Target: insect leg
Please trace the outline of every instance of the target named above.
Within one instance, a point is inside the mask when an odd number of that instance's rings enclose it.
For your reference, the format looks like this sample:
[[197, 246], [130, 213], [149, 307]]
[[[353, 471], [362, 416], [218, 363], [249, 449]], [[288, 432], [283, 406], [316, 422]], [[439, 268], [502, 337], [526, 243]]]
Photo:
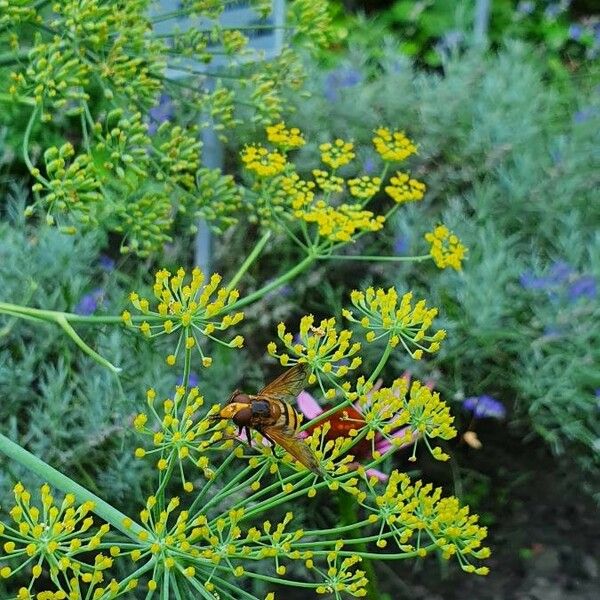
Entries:
[[[247, 425], [245, 428], [244, 426], [245, 431], [249, 446], [252, 446], [251, 433], [250, 429]], [[241, 429], [240, 432], [241, 434]]]
[[272, 452], [274, 453], [274, 450], [276, 446], [276, 442], [273, 441], [266, 433], [262, 432], [261, 431], [261, 435], [270, 443]]

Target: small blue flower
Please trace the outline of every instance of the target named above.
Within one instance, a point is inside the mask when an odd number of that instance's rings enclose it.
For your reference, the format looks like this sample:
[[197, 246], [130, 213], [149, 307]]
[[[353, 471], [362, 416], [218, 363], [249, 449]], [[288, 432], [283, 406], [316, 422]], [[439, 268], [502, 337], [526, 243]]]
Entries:
[[550, 270], [549, 278], [552, 283], [557, 284], [561, 284], [566, 282], [574, 273], [573, 268], [565, 261], [555, 261], [552, 266]]
[[339, 98], [339, 90], [356, 86], [363, 80], [363, 75], [359, 70], [352, 68], [342, 68], [344, 67], [330, 71], [325, 78], [325, 85], [324, 96], [331, 102], [336, 102]]
[[98, 259], [98, 263], [100, 267], [103, 271], [110, 272], [114, 270], [116, 265], [115, 260], [110, 257], [106, 255], [102, 254]]
[[[264, 298], [267, 299], [284, 298], [288, 298], [292, 293], [292, 288], [289, 284], [285, 284], [281, 286], [272, 290], [265, 294]], [[275, 281], [275, 278], [268, 278], [265, 283], [267, 284]]]
[[410, 245], [409, 237], [404, 235], [396, 234], [394, 238], [393, 245], [394, 255], [404, 255], [408, 253]]
[[[199, 378], [197, 374], [193, 372], [190, 372], [188, 383], [188, 387], [197, 387], [197, 386], [199, 382]], [[182, 376], [177, 380], [177, 385], [179, 386], [183, 385], [183, 376]]]
[[574, 113], [573, 118], [574, 123], [579, 124], [585, 123], [591, 119], [596, 116], [597, 112], [594, 108], [590, 107], [586, 107]]
[[581, 298], [595, 298], [597, 294], [597, 283], [595, 278], [590, 275], [584, 275], [574, 280], [569, 286], [568, 291], [569, 300], [575, 301]]
[[375, 160], [371, 157], [366, 157], [363, 164], [363, 169], [364, 173], [369, 175], [375, 171], [376, 165]]
[[583, 32], [583, 29], [581, 25], [576, 23], [574, 23], [570, 25], [569, 30], [569, 36], [571, 40], [577, 41], [580, 39]]
[[74, 309], [75, 314], [86, 316], [92, 315], [102, 303], [104, 298], [104, 290], [99, 288], [84, 295]]
[[463, 402], [464, 409], [472, 413], [474, 418], [488, 418], [503, 419], [506, 415], [506, 409], [501, 402], [490, 396], [486, 395], [466, 398]]
[[535, 5], [533, 1], [520, 1], [517, 7], [517, 12], [521, 13], [522, 14], [528, 14], [526, 15], [532, 14], [535, 8]]
[[174, 114], [174, 108], [170, 97], [166, 94], [161, 94], [158, 104], [149, 110], [148, 115], [149, 119], [148, 128], [148, 132], [150, 135], [154, 135], [161, 124], [173, 118]]
[[520, 274], [519, 280], [521, 285], [524, 289], [535, 290], [539, 290], [548, 288], [551, 284], [550, 278], [546, 277], [539, 277], [535, 275], [532, 271], [528, 270]]

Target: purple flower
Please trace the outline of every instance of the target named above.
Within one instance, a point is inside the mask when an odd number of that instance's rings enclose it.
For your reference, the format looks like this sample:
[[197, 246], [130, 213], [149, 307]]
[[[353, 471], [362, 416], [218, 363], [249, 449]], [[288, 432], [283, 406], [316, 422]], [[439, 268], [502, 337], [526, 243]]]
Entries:
[[564, 261], [557, 261], [553, 263], [547, 276], [543, 276], [539, 277], [535, 275], [529, 270], [522, 273], [519, 279], [523, 288], [533, 290], [547, 290], [565, 283], [573, 276], [574, 271], [570, 265]]
[[395, 255], [405, 255], [409, 250], [410, 243], [408, 236], [402, 235], [397, 233], [394, 238], [393, 245], [393, 250]]
[[[291, 294], [293, 290], [291, 286], [287, 284], [281, 286], [270, 291], [265, 295], [265, 299], [288, 298]], [[275, 281], [275, 278], [271, 278], [266, 280], [265, 284], [271, 283], [271, 282]]]
[[574, 23], [570, 25], [569, 30], [569, 36], [571, 40], [577, 41], [580, 39], [583, 32], [583, 29], [581, 25]]
[[568, 294], [570, 300], [575, 301], [583, 297], [592, 299], [596, 297], [597, 293], [597, 286], [596, 279], [590, 275], [583, 275], [575, 280], [569, 285]]
[[84, 295], [74, 309], [75, 314], [87, 316], [93, 314], [102, 303], [104, 298], [104, 289], [98, 288]]
[[463, 402], [464, 409], [472, 413], [474, 418], [488, 418], [503, 419], [506, 415], [506, 410], [504, 406], [501, 402], [490, 396], [486, 395], [466, 398]]
[[517, 11], [522, 14], [528, 14], [526, 15], [532, 14], [535, 8], [534, 2], [532, 1], [520, 1], [517, 7]]
[[550, 20], [554, 20], [560, 13], [564, 11], [564, 9], [559, 3], [555, 3], [547, 6], [544, 12], [545, 17]]
[[154, 135], [161, 124], [173, 118], [174, 114], [174, 108], [170, 97], [166, 94], [161, 94], [158, 104], [149, 110], [148, 115], [149, 119], [148, 128], [148, 132], [150, 135]]
[[363, 170], [365, 174], [371, 174], [375, 170], [376, 164], [373, 158], [371, 157], [367, 157], [364, 161], [363, 166]]
[[528, 270], [520, 274], [519, 280], [521, 285], [524, 289], [535, 290], [545, 289], [550, 286], [551, 283], [548, 277], [538, 277], [534, 275], [532, 271]]
[[578, 111], [573, 115], [573, 119], [574, 123], [579, 124], [584, 123], [588, 121], [592, 118], [596, 116], [597, 112], [594, 108], [590, 107], [586, 107]]
[[110, 272], [114, 270], [116, 264], [114, 259], [106, 255], [102, 254], [98, 259], [98, 263], [100, 267], [103, 271]]
[[346, 68], [343, 67], [330, 71], [325, 78], [325, 85], [324, 96], [331, 102], [336, 102], [339, 98], [339, 90], [343, 88], [348, 88], [356, 86], [362, 81], [363, 77], [362, 73], [358, 70], [353, 68]]
[[[188, 383], [188, 387], [197, 387], [197, 386], [199, 382], [199, 378], [197, 374], [193, 372], [190, 372]], [[183, 385], [183, 376], [181, 376], [178, 380], [177, 385], [179, 386]]]
[[550, 276], [549, 278], [551, 282], [557, 284], [561, 284], [567, 281], [571, 277], [574, 272], [572, 267], [568, 263], [564, 261], [555, 261], [552, 266], [550, 270]]

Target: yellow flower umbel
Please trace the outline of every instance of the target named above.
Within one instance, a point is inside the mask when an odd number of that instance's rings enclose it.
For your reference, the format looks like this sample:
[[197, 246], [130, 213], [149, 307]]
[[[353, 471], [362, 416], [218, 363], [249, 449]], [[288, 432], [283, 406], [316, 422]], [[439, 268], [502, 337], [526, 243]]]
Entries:
[[412, 201], [417, 201], [423, 199], [426, 189], [426, 185], [417, 180], [412, 178], [406, 173], [397, 172], [395, 176], [391, 177], [389, 185], [385, 187], [386, 193], [397, 203], [402, 203]]
[[376, 522], [381, 520], [383, 524], [376, 543], [379, 548], [385, 548], [390, 544], [397, 546], [398, 550], [405, 552], [417, 552], [418, 556], [424, 557], [430, 552], [440, 551], [444, 559], [456, 556], [463, 570], [485, 576], [489, 572], [487, 567], [476, 568], [468, 562], [470, 558], [482, 559], [490, 556], [490, 549], [481, 545], [487, 534], [487, 528], [479, 526], [477, 515], [470, 515], [468, 506], [462, 507], [455, 497], [441, 498], [442, 490], [429, 484], [424, 485], [421, 481], [412, 482], [407, 474], [393, 471], [382, 494], [376, 496], [374, 505], [363, 503], [364, 508], [371, 512], [369, 520]]
[[309, 204], [313, 201], [315, 193], [315, 182], [301, 179], [297, 173], [292, 173], [288, 176], [281, 177], [278, 193], [289, 201], [293, 209], [297, 210]]
[[436, 438], [447, 440], [454, 438], [458, 433], [453, 426], [454, 419], [447, 404], [441, 399], [438, 392], [434, 392], [419, 381], [414, 381], [410, 387], [409, 393], [407, 380], [402, 377], [394, 381], [391, 391], [393, 396], [399, 398], [401, 403], [395, 423], [396, 428], [408, 424], [415, 440], [414, 450], [411, 460], [415, 460], [418, 441], [421, 438], [434, 458], [441, 461], [449, 460], [449, 455], [443, 452], [439, 446], [431, 447], [430, 440]]
[[344, 179], [321, 169], [314, 169], [312, 173], [318, 186], [322, 191], [330, 193], [338, 193], [344, 191]]
[[355, 569], [355, 564], [362, 562], [360, 556], [353, 554], [344, 558], [338, 553], [343, 549], [343, 544], [339, 543], [334, 550], [327, 555], [328, 567], [327, 571], [319, 573], [324, 577], [324, 584], [316, 588], [317, 594], [331, 594], [335, 593], [337, 597], [341, 597], [338, 592], [344, 592], [353, 597], [366, 597], [368, 581], [363, 570]]
[[401, 343], [406, 350], [413, 358], [418, 359], [422, 358], [424, 352], [434, 353], [439, 350], [440, 342], [444, 339], [446, 334], [445, 330], [439, 330], [432, 336], [426, 334], [438, 312], [436, 308], [427, 308], [424, 300], [420, 300], [413, 306], [411, 292], [404, 294], [399, 303], [397, 291], [393, 287], [386, 290], [369, 288], [364, 292], [355, 290], [351, 294], [351, 299], [353, 304], [362, 316], [356, 318], [352, 311], [345, 309], [342, 314], [351, 321], [360, 324], [367, 330], [366, 339], [370, 342], [383, 338], [387, 339], [392, 348]]
[[[205, 418], [201, 418], [198, 413], [204, 404], [204, 399], [199, 393], [198, 388], [194, 387], [188, 391], [182, 386], [178, 386], [172, 400], [168, 398], [162, 402], [162, 406], [156, 407], [156, 393], [153, 388], [147, 391], [148, 413], [139, 413], [132, 421], [137, 432], [152, 438], [153, 448], [149, 450], [139, 447], [135, 450], [135, 456], [140, 459], [153, 454], [159, 457], [155, 465], [160, 472], [171, 468], [178, 464], [184, 490], [190, 493], [193, 489], [193, 484], [185, 478], [184, 463], [189, 461], [203, 471], [204, 476], [209, 480], [213, 475], [205, 450], [223, 439], [222, 429], [225, 422], [221, 421], [217, 424]], [[231, 440], [227, 440], [224, 447], [231, 446]], [[150, 428], [148, 425], [149, 416], [153, 424]]]
[[267, 140], [284, 150], [290, 150], [299, 148], [305, 145], [305, 140], [301, 132], [298, 128], [294, 127], [287, 129], [284, 123], [282, 122], [276, 125], [269, 126], [266, 128]]
[[321, 159], [324, 164], [328, 165], [335, 170], [349, 163], [355, 157], [354, 148], [354, 144], [351, 142], [347, 142], [341, 139], [337, 139], [332, 143], [325, 143], [320, 145], [319, 148], [321, 152]]
[[[0, 523], [0, 537], [3, 541], [3, 555], [0, 559], [0, 577], [7, 578], [22, 571], [31, 572], [30, 586], [20, 588], [16, 598], [25, 600], [34, 597], [30, 591], [40, 577], [53, 580], [58, 589], [51, 598], [72, 598], [73, 588], [78, 590], [81, 581], [91, 587], [90, 594], [94, 591], [98, 598], [105, 589], [98, 586], [104, 579], [103, 572], [114, 564], [112, 558], [96, 552], [103, 542], [103, 538], [109, 530], [107, 523], [93, 530], [94, 520], [90, 513], [95, 505], [90, 501], [76, 507], [74, 494], [66, 494], [61, 502], [56, 504], [49, 486], [45, 484], [40, 488], [41, 506], [32, 505], [30, 493], [20, 482], [14, 486], [15, 506], [9, 511], [13, 524]], [[14, 571], [5, 563], [16, 561], [20, 564]], [[114, 582], [111, 589], [119, 590], [119, 585]]]
[[361, 177], [348, 180], [348, 187], [351, 195], [362, 200], [368, 200], [374, 196], [379, 190], [381, 186], [381, 178], [377, 177], [370, 177], [366, 175]]
[[462, 264], [468, 249], [462, 244], [457, 236], [444, 225], [439, 225], [431, 232], [425, 234], [425, 238], [431, 245], [430, 254], [436, 264], [441, 270], [450, 267], [458, 271], [462, 270]]
[[270, 178], [283, 172], [286, 165], [286, 159], [284, 155], [276, 151], [269, 152], [268, 149], [258, 144], [254, 144], [246, 147], [241, 153], [241, 157], [246, 169], [252, 172], [260, 178]]
[[[179, 340], [175, 353], [167, 356], [167, 363], [171, 365], [175, 364], [177, 354], [183, 344], [187, 350], [197, 347], [202, 357], [202, 362], [205, 367], [210, 366], [212, 360], [204, 354], [199, 344], [198, 333], [208, 337], [212, 340], [228, 347], [241, 347], [244, 341], [242, 336], [237, 336], [227, 343], [213, 336], [214, 331], [222, 331], [240, 322], [244, 316], [241, 311], [229, 315], [231, 305], [235, 303], [239, 296], [238, 290], [219, 289], [221, 275], [213, 274], [207, 283], [200, 268], [194, 268], [190, 282], [186, 281], [186, 271], [181, 267], [173, 277], [165, 268], [156, 273], [153, 289], [157, 304], [155, 309], [151, 309], [150, 302], [144, 298], [140, 298], [136, 292], [130, 293], [130, 299], [134, 307], [148, 318], [139, 325], [140, 332], [149, 337], [179, 332]], [[126, 324], [132, 325], [130, 312], [125, 311], [122, 316]]]
[[401, 131], [396, 131], [392, 132], [387, 128], [381, 127], [375, 131], [375, 136], [372, 140], [376, 151], [385, 162], [400, 162], [417, 152], [417, 148], [411, 140]]
[[338, 207], [329, 206], [324, 200], [319, 200], [312, 207], [298, 210], [294, 215], [308, 223], [316, 223], [319, 234], [334, 243], [351, 241], [354, 235], [361, 232], [372, 232], [382, 229], [386, 218], [382, 215], [375, 216], [371, 211], [363, 210], [360, 204], [353, 205], [343, 204]]
[[[318, 326], [314, 325], [314, 315], [308, 315], [301, 318], [298, 340], [294, 340], [292, 334], [286, 331], [285, 323], [278, 323], [278, 336], [287, 351], [286, 353], [278, 353], [276, 342], [271, 342], [268, 346], [268, 351], [271, 356], [277, 357], [284, 366], [300, 363], [307, 363], [311, 368], [312, 373], [322, 373], [337, 379], [342, 379], [352, 370], [358, 368], [362, 362], [361, 358], [357, 355], [362, 345], [357, 342], [351, 343], [352, 333], [347, 330], [337, 331], [335, 318], [323, 319]], [[314, 383], [317, 377], [312, 374], [309, 383]]]

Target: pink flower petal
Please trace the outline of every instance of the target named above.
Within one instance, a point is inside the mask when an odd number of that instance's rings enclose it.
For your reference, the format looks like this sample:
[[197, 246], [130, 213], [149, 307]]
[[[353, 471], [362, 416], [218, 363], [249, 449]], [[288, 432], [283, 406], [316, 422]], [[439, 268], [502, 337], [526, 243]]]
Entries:
[[323, 410], [313, 397], [309, 393], [302, 391], [297, 398], [297, 403], [298, 407], [305, 417], [309, 420], [311, 420], [317, 417], [323, 413]]
[[384, 482], [388, 480], [389, 476], [386, 474], [378, 470], [373, 468], [370, 468], [366, 470], [366, 475], [369, 477], [373, 476], [377, 477], [380, 481]]

